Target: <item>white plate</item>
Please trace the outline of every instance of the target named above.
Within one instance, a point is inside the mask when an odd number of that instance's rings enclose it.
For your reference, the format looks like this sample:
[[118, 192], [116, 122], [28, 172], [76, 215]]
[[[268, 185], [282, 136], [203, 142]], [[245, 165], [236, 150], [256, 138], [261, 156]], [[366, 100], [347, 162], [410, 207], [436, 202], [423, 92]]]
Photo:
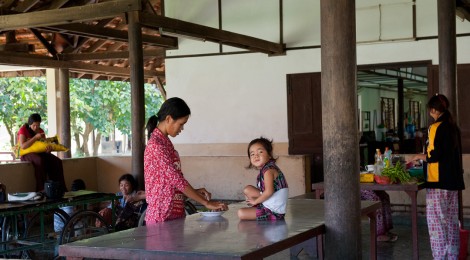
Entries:
[[202, 216], [207, 217], [216, 217], [220, 216], [226, 212], [222, 211], [216, 211], [212, 212], [206, 211], [208, 212], [199, 212]]

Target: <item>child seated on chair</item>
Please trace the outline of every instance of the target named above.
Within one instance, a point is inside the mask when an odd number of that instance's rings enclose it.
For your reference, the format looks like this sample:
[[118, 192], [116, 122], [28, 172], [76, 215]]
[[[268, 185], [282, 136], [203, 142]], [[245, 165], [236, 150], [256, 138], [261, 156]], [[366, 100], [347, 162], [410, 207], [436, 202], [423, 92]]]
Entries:
[[[123, 196], [115, 202], [116, 222], [116, 230], [122, 230], [134, 227], [136, 227], [141, 213], [145, 210], [146, 205], [145, 200], [145, 191], [137, 191], [137, 182], [134, 177], [130, 174], [125, 174], [120, 177], [118, 182], [120, 191], [115, 194], [118, 196]], [[112, 221], [112, 213], [111, 204], [106, 208], [102, 209], [99, 213], [105, 220], [108, 225], [110, 225]], [[96, 226], [100, 226], [98, 222]]]

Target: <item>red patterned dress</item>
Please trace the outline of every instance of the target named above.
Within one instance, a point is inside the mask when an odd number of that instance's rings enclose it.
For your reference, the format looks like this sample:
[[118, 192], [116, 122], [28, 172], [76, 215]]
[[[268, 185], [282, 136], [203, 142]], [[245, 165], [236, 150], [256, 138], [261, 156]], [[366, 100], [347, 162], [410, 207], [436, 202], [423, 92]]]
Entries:
[[159, 129], [155, 128], [146, 147], [144, 155], [144, 175], [146, 196], [146, 200], [148, 204], [145, 220], [147, 225], [174, 219], [185, 217], [184, 204], [185, 197], [182, 191], [189, 185], [188, 181], [185, 179], [181, 170], [181, 164], [179, 156], [173, 145], [168, 137], [161, 133]]

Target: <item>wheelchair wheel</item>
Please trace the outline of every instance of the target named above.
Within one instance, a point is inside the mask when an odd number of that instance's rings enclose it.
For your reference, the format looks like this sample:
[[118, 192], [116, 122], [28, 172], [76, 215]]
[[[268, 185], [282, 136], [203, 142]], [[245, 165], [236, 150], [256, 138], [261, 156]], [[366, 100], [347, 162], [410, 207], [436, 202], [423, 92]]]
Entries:
[[71, 216], [65, 225], [60, 238], [60, 244], [64, 244], [84, 239], [98, 236], [106, 234], [110, 232], [110, 228], [102, 216], [97, 213], [93, 211], [88, 210], [84, 210], [78, 212]]
[[42, 241], [41, 236], [41, 217], [40, 213], [35, 214], [30, 220], [26, 231], [24, 240], [31, 242], [37, 243], [41, 243], [44, 245], [40, 248], [32, 249], [25, 251], [28, 259], [52, 259], [58, 254], [57, 249], [59, 239], [63, 228], [69, 217], [67, 213], [61, 209], [55, 209], [44, 213], [44, 231], [43, 233], [44, 237]]
[[[25, 251], [16, 251], [8, 253], [4, 253], [5, 251], [10, 250], [14, 250], [22, 245], [11, 241], [22, 239], [25, 231], [26, 225], [25, 217], [26, 216], [22, 215], [15, 216], [3, 217], [1, 221], [0, 220], [1, 226], [1, 241], [4, 242], [1, 246], [1, 252], [0, 256], [7, 258], [23, 259], [27, 258]], [[16, 222], [17, 226], [15, 228], [13, 218], [18, 218]], [[10, 241], [11, 243], [4, 243]]]
[[197, 213], [197, 209], [193, 203], [192, 203], [188, 200], [186, 200], [185, 203], [185, 209], [186, 215], [191, 215]]

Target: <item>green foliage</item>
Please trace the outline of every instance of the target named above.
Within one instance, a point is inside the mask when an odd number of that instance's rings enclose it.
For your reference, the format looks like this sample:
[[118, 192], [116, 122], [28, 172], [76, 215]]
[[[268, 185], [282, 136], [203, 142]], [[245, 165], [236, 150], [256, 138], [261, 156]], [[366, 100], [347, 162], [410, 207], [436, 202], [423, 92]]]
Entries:
[[[131, 90], [130, 83], [118, 81], [98, 81], [83, 79], [70, 79], [70, 108], [71, 134], [78, 148], [74, 155], [82, 156], [89, 154], [87, 144], [91, 134], [95, 132], [95, 143], [99, 144], [99, 136], [108, 136], [116, 130], [128, 135], [131, 134]], [[14, 138], [20, 126], [25, 123], [30, 114], [39, 113], [43, 118], [43, 128], [47, 129], [47, 90], [45, 78], [23, 78], [0, 78], [0, 101], [2, 105], [0, 109], [0, 123], [6, 126], [12, 141], [10, 145], [14, 145]], [[163, 101], [161, 94], [154, 85], [145, 84], [145, 99], [146, 119], [157, 112]], [[92, 147], [95, 152], [97, 147]]]
[[399, 160], [393, 167], [387, 167], [383, 169], [382, 174], [384, 176], [385, 176], [389, 177], [392, 182], [395, 183], [400, 183], [398, 182], [404, 183], [408, 182], [411, 180], [411, 176], [409, 174], [401, 164]]
[[17, 132], [22, 125], [27, 122], [28, 117], [33, 113], [39, 113], [42, 118], [42, 125], [47, 125], [47, 99], [45, 78], [20, 77], [22, 78], [0, 78], [0, 101], [2, 105], [0, 107], [0, 121], [6, 128], [10, 136], [10, 145], [13, 146], [16, 142], [15, 137]]

